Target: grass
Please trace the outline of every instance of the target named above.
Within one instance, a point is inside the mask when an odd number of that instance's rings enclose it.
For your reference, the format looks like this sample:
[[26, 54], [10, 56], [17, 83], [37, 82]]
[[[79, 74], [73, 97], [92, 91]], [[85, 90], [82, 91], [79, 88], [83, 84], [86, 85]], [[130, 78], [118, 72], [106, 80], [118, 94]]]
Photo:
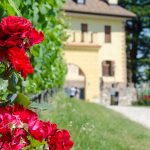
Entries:
[[61, 95], [59, 95], [54, 102], [55, 106], [55, 110], [50, 113], [46, 112], [42, 112], [41, 119], [49, 120], [58, 124], [60, 128], [65, 128], [70, 131], [73, 140], [75, 144], [73, 150], [150, 150], [150, 130], [138, 124], [127, 119], [119, 113], [114, 112], [96, 104], [88, 103], [81, 101], [73, 99], [67, 98]]

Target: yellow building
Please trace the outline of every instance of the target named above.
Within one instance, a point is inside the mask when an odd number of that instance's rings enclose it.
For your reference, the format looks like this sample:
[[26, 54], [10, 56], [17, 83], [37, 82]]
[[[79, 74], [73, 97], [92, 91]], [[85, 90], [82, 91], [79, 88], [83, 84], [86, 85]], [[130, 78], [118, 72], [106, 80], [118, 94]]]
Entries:
[[136, 16], [132, 13], [119, 6], [117, 0], [68, 0], [65, 5], [64, 8], [69, 26], [67, 32], [69, 36], [67, 43], [65, 45], [65, 59], [68, 65], [68, 73], [66, 77], [65, 87], [70, 88], [71, 86], [75, 86], [81, 89], [81, 97], [82, 97], [89, 101], [95, 101], [100, 98], [100, 88], [101, 84], [106, 83], [110, 84], [115, 83], [119, 83], [126, 84], [127, 82], [126, 56], [125, 29], [125, 24], [126, 20]]

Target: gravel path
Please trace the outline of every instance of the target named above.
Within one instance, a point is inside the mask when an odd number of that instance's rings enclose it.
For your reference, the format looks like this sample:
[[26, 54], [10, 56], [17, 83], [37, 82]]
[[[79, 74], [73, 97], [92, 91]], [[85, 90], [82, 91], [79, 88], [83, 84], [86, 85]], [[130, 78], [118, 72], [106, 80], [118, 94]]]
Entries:
[[150, 128], [150, 108], [140, 107], [123, 106], [122, 106], [109, 106], [107, 107], [115, 111], [119, 112], [131, 120], [132, 120], [141, 124], [146, 127]]

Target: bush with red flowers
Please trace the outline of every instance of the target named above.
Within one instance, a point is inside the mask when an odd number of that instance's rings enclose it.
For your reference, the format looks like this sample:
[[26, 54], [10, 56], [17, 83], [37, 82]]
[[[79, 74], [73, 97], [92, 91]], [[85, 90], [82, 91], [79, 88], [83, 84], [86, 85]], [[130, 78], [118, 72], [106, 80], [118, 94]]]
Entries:
[[[21, 17], [13, 16], [8, 16], [10, 17], [3, 18], [0, 24], [0, 34], [1, 32], [0, 39], [0, 62], [4, 64], [6, 68], [7, 74], [8, 72], [7, 77], [13, 72], [11, 71], [16, 71], [20, 73], [24, 78], [25, 79], [28, 74], [32, 74], [34, 70], [30, 62], [29, 58], [26, 53], [34, 44], [37, 44], [43, 41], [44, 37], [43, 33], [41, 32], [36, 31], [32, 26], [32, 23], [26, 19]], [[8, 71], [9, 68], [9, 73]]]
[[27, 97], [22, 93], [18, 93], [16, 88], [17, 82], [17, 78], [16, 74], [18, 74], [26, 80], [26, 77], [34, 72], [34, 70], [30, 62], [30, 49], [33, 45], [38, 44], [44, 40], [44, 36], [42, 32], [38, 32], [35, 28], [32, 27], [32, 23], [26, 19], [22, 17], [13, 16], [9, 16], [2, 19], [0, 23], [0, 64], [2, 77], [4, 80], [8, 80], [8, 89], [10, 93], [7, 98], [7, 100], [0, 103], [0, 150], [18, 150], [26, 148], [29, 149], [33, 149], [36, 147], [40, 147], [40, 149], [44, 149], [48, 148], [51, 150], [70, 150], [73, 145], [71, 138], [70, 140], [70, 135], [68, 131], [64, 129], [60, 130], [58, 129], [57, 125], [50, 122], [46, 122], [39, 120], [37, 114], [28, 108], [30, 103]]
[[146, 100], [150, 101], [150, 95], [146, 95], [142, 98], [145, 100]]

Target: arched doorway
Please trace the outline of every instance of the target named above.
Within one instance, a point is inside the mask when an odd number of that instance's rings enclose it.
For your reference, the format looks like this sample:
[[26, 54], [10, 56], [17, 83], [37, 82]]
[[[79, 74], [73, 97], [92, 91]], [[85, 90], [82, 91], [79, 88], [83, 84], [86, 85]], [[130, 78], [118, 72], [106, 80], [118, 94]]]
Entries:
[[64, 88], [65, 86], [65, 90], [69, 96], [70, 88], [73, 87], [74, 87], [78, 89], [79, 93], [79, 99], [85, 99], [85, 75], [81, 68], [78, 66], [74, 64], [68, 64], [67, 66], [68, 68], [66, 78]]

